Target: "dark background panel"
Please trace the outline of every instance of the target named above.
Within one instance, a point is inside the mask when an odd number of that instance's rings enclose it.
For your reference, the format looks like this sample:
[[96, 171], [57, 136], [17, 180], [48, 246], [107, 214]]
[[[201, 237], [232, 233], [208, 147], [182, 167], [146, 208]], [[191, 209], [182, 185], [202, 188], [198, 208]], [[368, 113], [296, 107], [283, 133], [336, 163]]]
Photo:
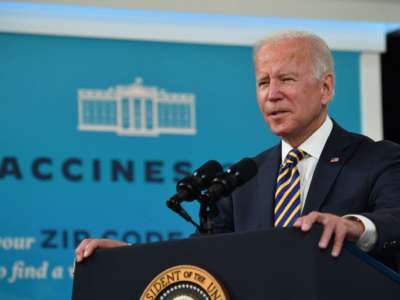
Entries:
[[400, 97], [399, 93], [400, 83], [400, 29], [387, 34], [387, 51], [381, 55], [382, 71], [382, 90], [383, 112], [384, 138], [395, 142], [400, 143]]

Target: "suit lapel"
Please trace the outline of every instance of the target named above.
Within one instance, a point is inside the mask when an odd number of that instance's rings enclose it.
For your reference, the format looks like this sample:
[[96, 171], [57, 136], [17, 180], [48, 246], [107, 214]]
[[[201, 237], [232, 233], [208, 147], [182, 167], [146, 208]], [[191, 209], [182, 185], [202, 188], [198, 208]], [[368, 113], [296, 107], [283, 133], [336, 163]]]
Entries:
[[334, 122], [333, 128], [331, 133], [322, 152], [315, 170], [313, 176], [310, 187], [302, 214], [302, 216], [312, 211], [319, 211], [335, 181], [336, 178], [340, 172], [349, 156], [351, 155], [352, 151], [344, 151], [351, 145], [351, 135]]
[[261, 163], [259, 167], [259, 173], [256, 192], [255, 199], [263, 199], [259, 202], [263, 207], [259, 207], [261, 212], [262, 218], [260, 218], [261, 226], [263, 228], [271, 227], [273, 224], [273, 217], [274, 197], [276, 186], [276, 181], [277, 175], [281, 161], [281, 143], [273, 148], [271, 150]]

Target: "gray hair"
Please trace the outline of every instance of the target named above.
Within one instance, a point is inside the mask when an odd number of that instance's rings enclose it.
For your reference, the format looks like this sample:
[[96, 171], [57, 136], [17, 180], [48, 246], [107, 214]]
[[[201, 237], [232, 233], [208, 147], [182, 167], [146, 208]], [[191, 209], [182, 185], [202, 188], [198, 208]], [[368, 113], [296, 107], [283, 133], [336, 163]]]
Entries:
[[321, 80], [324, 75], [330, 73], [334, 74], [334, 65], [331, 51], [325, 41], [321, 38], [315, 34], [303, 31], [282, 31], [268, 36], [260, 40], [254, 45], [253, 51], [253, 55], [254, 61], [257, 54], [261, 48], [268, 44], [280, 41], [291, 39], [305, 39], [310, 42], [311, 54], [311, 59], [313, 60], [314, 68], [314, 75], [317, 80]]

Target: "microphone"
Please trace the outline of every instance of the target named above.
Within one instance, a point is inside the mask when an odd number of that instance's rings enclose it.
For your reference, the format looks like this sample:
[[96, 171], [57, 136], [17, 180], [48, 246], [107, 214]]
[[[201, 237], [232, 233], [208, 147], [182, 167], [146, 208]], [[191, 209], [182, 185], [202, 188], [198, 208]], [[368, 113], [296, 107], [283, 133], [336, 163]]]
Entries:
[[194, 225], [199, 231], [202, 231], [198, 224], [196, 224], [187, 212], [183, 208], [180, 203], [184, 201], [192, 201], [197, 198], [201, 196], [202, 190], [208, 187], [211, 183], [216, 174], [221, 173], [223, 170], [222, 166], [215, 160], [210, 160], [204, 164], [199, 168], [191, 175], [187, 176], [181, 180], [177, 182], [177, 191], [179, 191], [166, 202], [167, 206], [182, 217], [187, 221]]
[[207, 192], [202, 195], [202, 200], [211, 202], [215, 202], [224, 196], [228, 196], [230, 194], [238, 187], [242, 185], [248, 181], [256, 175], [258, 170], [257, 165], [253, 159], [245, 158], [233, 165], [225, 172], [216, 176], [209, 187]]
[[172, 209], [176, 208], [176, 205], [184, 201], [192, 201], [200, 195], [202, 190], [208, 187], [211, 183], [215, 176], [223, 171], [221, 164], [214, 160], [210, 160], [204, 164], [199, 168], [191, 175], [187, 176], [181, 180], [177, 182], [177, 193], [173, 196], [167, 201], [167, 206]]

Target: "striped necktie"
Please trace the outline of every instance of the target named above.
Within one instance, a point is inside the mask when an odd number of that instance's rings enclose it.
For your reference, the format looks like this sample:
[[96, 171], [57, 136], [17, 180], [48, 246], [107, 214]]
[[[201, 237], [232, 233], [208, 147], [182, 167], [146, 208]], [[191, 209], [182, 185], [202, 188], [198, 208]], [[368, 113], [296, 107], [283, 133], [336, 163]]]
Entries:
[[284, 162], [281, 166], [278, 175], [275, 196], [274, 223], [275, 227], [283, 227], [292, 226], [299, 217], [301, 212], [300, 189], [300, 175], [298, 169], [298, 162], [305, 157], [306, 153], [299, 149], [293, 148], [287, 155]]

